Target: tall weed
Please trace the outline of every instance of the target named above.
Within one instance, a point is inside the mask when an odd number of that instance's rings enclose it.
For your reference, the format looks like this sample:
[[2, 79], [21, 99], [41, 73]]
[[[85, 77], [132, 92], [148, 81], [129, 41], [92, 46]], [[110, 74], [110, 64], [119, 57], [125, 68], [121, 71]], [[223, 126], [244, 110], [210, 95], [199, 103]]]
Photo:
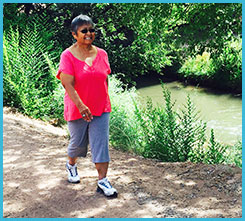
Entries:
[[196, 109], [195, 105], [193, 104], [189, 95], [188, 94], [186, 103], [183, 109], [179, 109], [181, 113], [177, 113], [178, 117], [179, 127], [179, 133], [178, 131], [179, 136], [179, 140], [178, 144], [180, 151], [179, 161], [185, 161], [192, 158], [192, 157], [196, 158], [196, 154], [193, 154], [195, 149], [195, 148], [200, 149], [201, 146], [203, 146], [206, 140], [206, 123], [201, 120], [200, 121], [199, 113]]
[[137, 100], [138, 98], [135, 88], [129, 90], [125, 89], [124, 91], [122, 82], [117, 79], [112, 75], [109, 82], [109, 90], [111, 101], [112, 107], [112, 111], [110, 117], [110, 139], [111, 145], [118, 149], [127, 150], [133, 150], [134, 152], [138, 152], [140, 147], [139, 146], [138, 137], [139, 139], [138, 128], [138, 123], [135, 118], [135, 108], [133, 100]]
[[241, 141], [237, 141], [235, 144], [235, 145], [227, 147], [226, 151], [224, 155], [224, 162], [227, 164], [231, 164], [236, 165], [240, 167], [242, 167], [242, 143]]
[[206, 163], [212, 164], [223, 163], [225, 160], [225, 154], [227, 147], [228, 146], [222, 145], [215, 140], [214, 133], [213, 129], [211, 129], [211, 134], [207, 150], [206, 151], [204, 161]]
[[56, 66], [47, 53], [45, 55], [46, 47], [35, 26], [33, 29], [27, 26], [25, 31], [20, 36], [18, 29], [14, 31], [11, 27], [8, 33], [4, 32], [3, 43], [3, 53], [4, 57], [3, 62], [3, 89], [3, 101], [4, 105], [14, 106], [20, 109], [24, 113], [32, 116], [36, 118], [48, 119], [59, 115], [56, 109], [62, 107], [63, 102], [61, 103], [59, 98], [55, 97], [54, 93], [58, 86], [57, 81], [55, 78], [55, 72]]

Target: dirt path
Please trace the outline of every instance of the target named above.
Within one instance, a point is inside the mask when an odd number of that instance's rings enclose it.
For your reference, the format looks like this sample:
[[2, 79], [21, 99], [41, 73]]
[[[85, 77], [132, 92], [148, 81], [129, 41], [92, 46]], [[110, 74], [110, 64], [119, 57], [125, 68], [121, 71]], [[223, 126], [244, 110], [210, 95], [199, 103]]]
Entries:
[[3, 123], [3, 215], [10, 218], [19, 217], [39, 218], [43, 217], [68, 218], [72, 217], [87, 218], [138, 218], [147, 217], [152, 218], [163, 217], [185, 218], [196, 217], [206, 218], [225, 217], [242, 217], [242, 169], [221, 165], [214, 166], [210, 165], [186, 163], [163, 163], [141, 158], [141, 157], [111, 149], [111, 164], [109, 172], [110, 179], [119, 192], [119, 198], [110, 200], [95, 192], [96, 188], [97, 174], [91, 161], [90, 155], [85, 159], [80, 159], [78, 163], [78, 169], [81, 179], [81, 184], [69, 184], [66, 179], [65, 163], [66, 159], [67, 134], [66, 130], [51, 126], [40, 121], [30, 119], [18, 114], [9, 112], [9, 109], [4, 108]]

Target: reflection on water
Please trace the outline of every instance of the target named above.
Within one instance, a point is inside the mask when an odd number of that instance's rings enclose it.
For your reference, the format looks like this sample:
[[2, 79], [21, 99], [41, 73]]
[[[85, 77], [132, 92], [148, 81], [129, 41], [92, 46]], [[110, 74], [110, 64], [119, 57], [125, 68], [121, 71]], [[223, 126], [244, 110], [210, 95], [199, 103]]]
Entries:
[[[182, 107], [186, 103], [187, 95], [189, 94], [192, 101], [200, 112], [201, 119], [207, 122], [207, 126], [210, 135], [210, 129], [213, 128], [214, 130], [216, 139], [222, 142], [222, 143], [233, 144], [239, 139], [242, 140], [242, 99], [233, 96], [228, 94], [222, 94], [212, 93], [204, 89], [191, 86], [186, 87], [182, 84], [178, 82], [172, 82], [168, 83], [165, 83], [166, 88], [171, 92], [172, 102], [176, 100], [174, 108], [177, 110]], [[154, 104], [164, 104], [161, 85], [159, 84], [157, 85], [145, 87], [138, 89], [139, 94], [144, 98], [148, 97], [152, 98]]]

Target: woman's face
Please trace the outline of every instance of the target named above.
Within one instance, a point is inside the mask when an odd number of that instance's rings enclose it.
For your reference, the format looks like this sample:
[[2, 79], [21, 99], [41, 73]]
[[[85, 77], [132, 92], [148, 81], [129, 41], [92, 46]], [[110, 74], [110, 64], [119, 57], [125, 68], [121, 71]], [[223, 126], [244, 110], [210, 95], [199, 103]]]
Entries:
[[95, 37], [94, 27], [90, 24], [84, 24], [86, 25], [79, 26], [77, 30], [77, 34], [73, 33], [75, 32], [72, 33], [74, 38], [77, 40], [77, 43], [90, 45], [94, 41]]

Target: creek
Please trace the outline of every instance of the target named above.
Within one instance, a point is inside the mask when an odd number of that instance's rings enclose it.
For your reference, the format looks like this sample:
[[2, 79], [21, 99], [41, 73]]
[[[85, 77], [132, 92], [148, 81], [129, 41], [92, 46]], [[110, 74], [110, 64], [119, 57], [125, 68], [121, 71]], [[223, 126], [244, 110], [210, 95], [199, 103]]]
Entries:
[[[195, 104], [196, 110], [200, 111], [200, 118], [207, 123], [207, 135], [210, 137], [211, 128], [214, 129], [214, 134], [216, 139], [222, 143], [232, 145], [238, 141], [242, 139], [242, 101], [241, 96], [232, 95], [219, 92], [205, 88], [192, 86], [189, 85], [187, 86], [182, 83], [177, 81], [173, 81], [167, 82], [162, 80], [166, 87], [171, 93], [172, 102], [176, 101], [174, 108], [177, 112], [181, 108], [186, 104], [187, 96], [189, 93], [192, 102]], [[145, 77], [137, 81], [137, 90], [139, 94], [145, 101], [148, 96], [152, 99], [154, 105], [160, 105], [164, 106], [165, 102], [163, 96], [162, 89], [159, 79], [150, 79], [149, 77]]]

